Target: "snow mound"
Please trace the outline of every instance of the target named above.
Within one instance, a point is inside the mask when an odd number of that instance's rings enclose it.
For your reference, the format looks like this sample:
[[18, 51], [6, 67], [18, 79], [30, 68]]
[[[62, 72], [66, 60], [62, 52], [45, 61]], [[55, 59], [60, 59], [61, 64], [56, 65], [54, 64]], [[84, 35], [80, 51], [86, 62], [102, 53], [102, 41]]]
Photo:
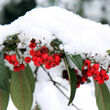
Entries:
[[38, 8], [34, 9], [29, 12], [27, 12], [25, 16], [21, 17], [20, 18], [9, 25], [4, 26], [0, 26], [0, 38], [2, 37], [4, 38], [10, 34], [21, 32], [25, 33], [26, 36], [31, 38], [33, 37], [37, 37], [37, 38], [41, 37], [45, 37], [45, 38], [50, 40], [51, 39], [53, 34], [61, 40], [62, 40], [64, 44], [63, 48], [67, 51], [71, 53], [78, 52], [91, 52], [106, 53], [106, 50], [110, 49], [109, 43], [110, 39], [110, 27], [107, 25], [103, 25], [99, 23], [97, 23], [87, 19], [85, 19], [73, 13], [61, 8], [55, 7], [50, 7], [48, 8]]

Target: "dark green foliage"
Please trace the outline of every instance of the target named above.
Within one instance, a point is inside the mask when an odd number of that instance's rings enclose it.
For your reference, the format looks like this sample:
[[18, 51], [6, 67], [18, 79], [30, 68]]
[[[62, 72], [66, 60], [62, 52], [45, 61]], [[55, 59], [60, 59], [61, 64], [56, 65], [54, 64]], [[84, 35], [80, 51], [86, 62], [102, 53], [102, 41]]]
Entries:
[[16, 50], [17, 47], [19, 42], [20, 42], [19, 37], [18, 39], [18, 34], [13, 35], [9, 36], [8, 36], [6, 40], [3, 42], [5, 52], [6, 51], [12, 51]]

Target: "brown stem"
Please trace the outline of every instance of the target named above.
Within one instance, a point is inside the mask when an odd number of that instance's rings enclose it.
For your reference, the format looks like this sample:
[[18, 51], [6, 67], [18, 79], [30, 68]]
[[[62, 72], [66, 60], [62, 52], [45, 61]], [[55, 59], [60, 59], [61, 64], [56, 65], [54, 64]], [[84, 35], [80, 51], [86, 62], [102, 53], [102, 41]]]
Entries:
[[[54, 81], [49, 72], [42, 66], [41, 66], [44, 71], [46, 72], [50, 79], [50, 81], [52, 81], [54, 85], [65, 97], [69, 100], [69, 98], [60, 88], [57, 84], [56, 81]], [[73, 106], [78, 110], [82, 110], [77, 107], [77, 106], [72, 103], [72, 107]]]

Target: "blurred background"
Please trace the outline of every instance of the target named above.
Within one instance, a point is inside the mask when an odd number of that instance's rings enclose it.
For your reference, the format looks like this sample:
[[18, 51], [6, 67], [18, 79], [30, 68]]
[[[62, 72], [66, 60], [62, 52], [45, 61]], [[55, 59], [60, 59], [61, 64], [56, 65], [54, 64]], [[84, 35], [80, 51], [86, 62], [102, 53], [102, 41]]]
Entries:
[[110, 0], [0, 0], [0, 24], [8, 24], [10, 23], [19, 17], [23, 15], [28, 11], [36, 7], [40, 7], [57, 6], [62, 7], [66, 9], [74, 12], [75, 13], [76, 13], [85, 18], [88, 18], [97, 22], [101, 22], [103, 24], [110, 24]]

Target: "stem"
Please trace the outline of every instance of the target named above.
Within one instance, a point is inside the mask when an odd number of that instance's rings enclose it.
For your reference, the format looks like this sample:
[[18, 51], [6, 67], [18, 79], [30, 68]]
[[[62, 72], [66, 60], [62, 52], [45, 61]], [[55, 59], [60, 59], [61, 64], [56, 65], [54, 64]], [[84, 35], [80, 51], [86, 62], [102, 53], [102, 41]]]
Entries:
[[37, 81], [37, 74], [38, 68], [37, 66], [34, 72], [35, 76], [35, 80]]
[[[41, 66], [44, 71], [46, 72], [50, 79], [50, 81], [52, 81], [54, 85], [65, 97], [69, 100], [69, 97], [61, 90], [59, 86], [57, 86], [60, 84], [53, 80], [53, 79], [48, 71], [42, 66]], [[82, 110], [80, 109], [75, 105], [72, 103], [72, 107], [73, 106], [78, 110]], [[60, 85], [61, 87], [61, 84]], [[58, 85], [57, 85], [57, 84], [58, 84]]]
[[37, 66], [34, 72], [35, 76], [37, 74], [38, 68]]

